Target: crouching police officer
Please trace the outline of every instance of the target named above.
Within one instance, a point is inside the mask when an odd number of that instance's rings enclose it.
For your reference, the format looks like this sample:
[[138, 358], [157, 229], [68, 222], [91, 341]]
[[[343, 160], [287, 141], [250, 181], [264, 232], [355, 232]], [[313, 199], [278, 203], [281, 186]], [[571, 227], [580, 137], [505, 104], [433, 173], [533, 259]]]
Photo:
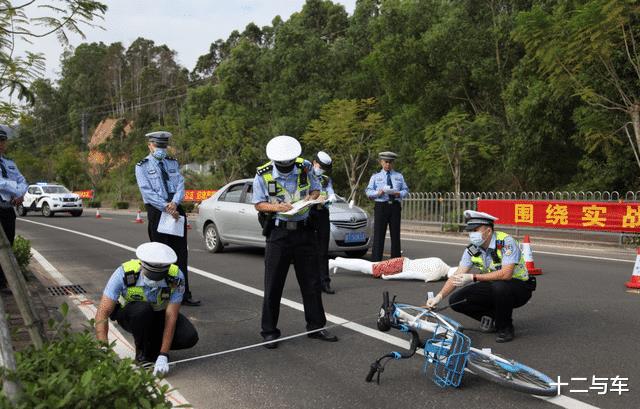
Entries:
[[[457, 287], [462, 287], [452, 294], [449, 300], [452, 308], [481, 322], [481, 329], [486, 332], [498, 332], [496, 342], [508, 342], [514, 339], [514, 328], [512, 322], [512, 309], [520, 307], [527, 303], [536, 287], [535, 278], [528, 275], [518, 241], [504, 232], [494, 231], [494, 222], [498, 218], [483, 212], [466, 210], [464, 214], [466, 221], [465, 231], [469, 231], [470, 244], [464, 252], [457, 271], [445, 284], [443, 288], [437, 296], [427, 301], [427, 307], [433, 308]], [[481, 274], [468, 274], [472, 267], [477, 268]]]
[[[310, 175], [312, 171], [310, 163], [299, 157], [301, 153], [301, 144], [294, 138], [285, 135], [272, 138], [267, 145], [266, 154], [271, 161], [257, 168], [257, 173], [253, 182], [253, 202], [257, 211], [268, 215], [264, 221], [263, 232], [266, 236], [264, 292], [261, 327], [261, 335], [265, 341], [273, 341], [280, 337], [280, 331], [277, 327], [282, 294], [291, 261], [293, 261], [297, 280], [302, 294], [307, 331], [311, 331], [323, 328], [327, 322], [322, 303], [320, 281], [317, 266], [316, 246], [313, 227], [308, 219], [309, 208], [305, 207], [293, 215], [281, 214], [292, 209], [292, 204], [301, 200], [316, 199], [319, 195], [320, 188], [317, 179]], [[324, 329], [307, 335], [312, 338], [333, 342], [339, 340]], [[264, 346], [270, 349], [277, 348], [277, 343], [272, 342]]]
[[317, 251], [319, 272], [322, 292], [329, 294], [336, 294], [330, 285], [331, 280], [329, 275], [328, 258], [328, 252], [330, 236], [330, 212], [328, 207], [331, 202], [335, 202], [336, 198], [332, 183], [332, 179], [329, 175], [332, 168], [332, 158], [325, 152], [319, 150], [313, 162], [313, 175], [317, 178], [320, 185], [320, 198], [324, 199], [326, 203], [317, 205], [310, 210], [310, 217], [315, 225], [317, 236], [318, 251]]
[[193, 347], [198, 341], [198, 334], [191, 322], [179, 312], [184, 292], [184, 276], [175, 263], [177, 256], [171, 248], [161, 243], [151, 242], [140, 245], [136, 250], [136, 259], [128, 261], [117, 268], [107, 283], [95, 317], [96, 325], [96, 336], [98, 340], [108, 342], [108, 318], [115, 320], [127, 331], [133, 334], [136, 350], [136, 361], [141, 362], [155, 362], [154, 375], [166, 375], [169, 370], [169, 350], [187, 349]]

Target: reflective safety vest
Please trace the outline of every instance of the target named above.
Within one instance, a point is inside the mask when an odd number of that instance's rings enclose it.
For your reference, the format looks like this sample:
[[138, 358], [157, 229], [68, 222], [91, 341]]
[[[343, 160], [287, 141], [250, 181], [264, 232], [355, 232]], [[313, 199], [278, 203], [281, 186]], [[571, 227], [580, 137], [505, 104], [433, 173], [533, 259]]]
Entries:
[[[257, 174], [262, 177], [267, 187], [270, 203], [277, 203], [279, 198], [283, 201], [287, 201], [288, 197], [290, 203], [297, 202], [305, 197], [311, 186], [303, 158], [298, 157], [295, 161], [295, 165], [299, 170], [296, 189], [292, 197], [290, 193], [277, 181], [273, 177], [273, 165], [271, 161], [257, 168]], [[304, 214], [309, 211], [309, 207], [307, 207], [297, 214]]]
[[321, 188], [320, 192], [319, 197], [326, 199], [328, 196], [327, 188], [329, 184], [330, 179], [329, 176], [322, 174], [324, 175], [320, 175], [320, 180]]
[[[126, 294], [119, 297], [119, 302], [123, 308], [128, 302], [139, 301], [148, 301], [145, 294], [143, 286], [137, 286], [137, 282], [140, 275], [141, 265], [141, 260], [134, 259], [121, 264], [124, 271], [124, 283], [127, 288]], [[154, 311], [160, 311], [165, 309], [172, 295], [176, 288], [180, 283], [179, 273], [179, 269], [177, 265], [171, 264], [169, 268], [168, 275], [165, 279], [168, 287], [160, 287], [156, 301], [150, 303]]]
[[[492, 257], [491, 263], [488, 268], [485, 267], [483, 259], [480, 255], [471, 257], [471, 261], [475, 267], [481, 271], [481, 273], [487, 273], [496, 271], [502, 269], [502, 252], [504, 245], [504, 241], [508, 234], [503, 232], [496, 231], [496, 246], [495, 257]], [[524, 254], [521, 252], [520, 258], [513, 271], [512, 278], [524, 281], [529, 279], [528, 273], [525, 266]], [[515, 245], [519, 246], [519, 243], [514, 238]]]

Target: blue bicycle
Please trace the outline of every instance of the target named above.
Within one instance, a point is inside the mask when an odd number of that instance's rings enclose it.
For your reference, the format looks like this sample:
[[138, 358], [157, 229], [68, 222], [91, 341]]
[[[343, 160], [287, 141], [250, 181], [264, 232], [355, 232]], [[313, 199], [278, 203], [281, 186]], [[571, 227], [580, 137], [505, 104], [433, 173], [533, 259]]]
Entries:
[[[471, 347], [471, 341], [461, 330], [461, 324], [437, 312], [447, 307], [435, 310], [395, 302], [395, 297], [390, 303], [388, 291], [383, 293], [383, 302], [377, 322], [378, 330], [386, 332], [393, 328], [411, 335], [409, 352], [398, 352], [394, 351], [384, 355], [372, 363], [365, 381], [370, 382], [377, 373], [377, 384], [385, 366], [390, 360], [408, 359], [413, 356], [419, 348], [423, 349], [425, 360], [423, 371], [430, 374], [434, 382], [441, 387], [459, 387], [466, 369], [481, 377], [518, 391], [541, 396], [556, 396], [557, 388], [550, 377], [530, 367], [494, 354], [489, 349], [478, 349]], [[422, 342], [417, 331], [426, 331], [431, 333], [432, 337]]]

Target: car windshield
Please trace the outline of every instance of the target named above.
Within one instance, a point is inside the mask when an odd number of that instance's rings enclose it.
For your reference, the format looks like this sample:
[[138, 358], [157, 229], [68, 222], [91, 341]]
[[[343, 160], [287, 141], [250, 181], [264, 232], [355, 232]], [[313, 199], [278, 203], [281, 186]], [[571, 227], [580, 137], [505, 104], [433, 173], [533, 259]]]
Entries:
[[65, 187], [63, 186], [43, 186], [42, 188], [45, 193], [50, 194], [69, 193], [71, 192]]

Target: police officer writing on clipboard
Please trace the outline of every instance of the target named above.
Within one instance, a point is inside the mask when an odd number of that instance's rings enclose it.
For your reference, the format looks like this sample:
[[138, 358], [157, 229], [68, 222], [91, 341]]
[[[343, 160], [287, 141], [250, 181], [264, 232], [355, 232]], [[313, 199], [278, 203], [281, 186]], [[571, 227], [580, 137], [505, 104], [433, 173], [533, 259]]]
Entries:
[[184, 290], [184, 276], [175, 263], [177, 256], [171, 248], [161, 243], [152, 242], [140, 245], [136, 250], [136, 259], [125, 262], [114, 271], [105, 288], [96, 315], [96, 338], [101, 341], [108, 342], [108, 318], [115, 320], [127, 331], [133, 334], [136, 348], [136, 361], [141, 362], [155, 362], [154, 375], [166, 375], [169, 370], [169, 351], [174, 350], [192, 348], [198, 341], [198, 334], [191, 322], [179, 312]]
[[401, 219], [401, 200], [408, 195], [408, 187], [402, 174], [393, 169], [393, 164], [398, 155], [388, 151], [379, 153], [379, 160], [383, 170], [371, 176], [369, 183], [365, 191], [367, 197], [375, 201], [374, 214], [374, 233], [371, 262], [382, 261], [387, 225], [389, 225], [391, 244], [391, 258], [401, 257], [400, 227]]
[[[427, 301], [427, 307], [433, 308], [445, 297], [451, 293], [449, 301], [453, 309], [481, 322], [481, 329], [486, 332], [498, 332], [496, 342], [508, 342], [514, 339], [514, 328], [512, 322], [512, 309], [520, 307], [527, 303], [536, 287], [535, 277], [529, 277], [525, 265], [525, 261], [517, 240], [504, 232], [494, 231], [494, 221], [498, 219], [490, 214], [469, 210], [464, 211], [466, 222], [465, 230], [469, 232], [470, 245], [465, 249], [456, 273], [448, 279], [443, 288], [437, 295]], [[476, 268], [481, 274], [469, 274], [471, 268]], [[463, 287], [454, 292], [455, 287]]]
[[[311, 175], [312, 168], [310, 163], [299, 157], [301, 153], [301, 145], [295, 138], [283, 135], [272, 138], [267, 145], [266, 152], [269, 162], [257, 168], [257, 172], [253, 182], [253, 202], [257, 211], [269, 215], [264, 222], [263, 231], [266, 235], [264, 293], [261, 327], [261, 335], [265, 341], [274, 341], [282, 335], [277, 327], [281, 298], [290, 264], [293, 260], [297, 280], [302, 294], [307, 332], [325, 327], [326, 319], [322, 303], [320, 283], [317, 267], [316, 243], [314, 237], [314, 228], [308, 220], [309, 207], [304, 208], [294, 215], [283, 215], [293, 208], [292, 204], [303, 200], [316, 199], [319, 195], [320, 186], [316, 178]], [[325, 329], [311, 333], [307, 336], [325, 341], [334, 342], [339, 340]], [[271, 349], [277, 348], [277, 342], [270, 342], [264, 346]]]
[[322, 292], [329, 294], [334, 294], [335, 292], [330, 285], [328, 249], [330, 237], [330, 214], [328, 206], [337, 199], [336, 198], [332, 183], [332, 179], [329, 174], [332, 168], [332, 159], [325, 151], [319, 151], [316, 156], [313, 162], [313, 175], [317, 178], [320, 185], [320, 198], [324, 199], [325, 203], [316, 206], [312, 208], [310, 217], [315, 221], [318, 245], [318, 267], [320, 276]]
[[[15, 234], [15, 226], [16, 214], [13, 207], [22, 203], [23, 197], [27, 190], [28, 186], [25, 179], [19, 171], [15, 163], [4, 156], [7, 146], [8, 133], [3, 125], [0, 125], [0, 218], [0, 222], [10, 244], [13, 245]], [[4, 273], [0, 267], [0, 289], [6, 288], [7, 285]]]
[[[185, 193], [184, 184], [184, 179], [180, 173], [178, 161], [174, 158], [167, 156], [168, 143], [171, 133], [163, 131], [146, 134], [148, 141], [149, 155], [137, 163], [135, 170], [136, 179], [147, 211], [148, 225], [148, 233], [150, 241], [164, 243], [173, 249], [177, 255], [177, 264], [185, 277], [185, 294], [181, 304], [189, 306], [200, 306], [200, 301], [193, 299], [189, 288], [186, 214], [181, 205]], [[163, 212], [167, 213], [177, 220], [183, 215], [182, 236], [162, 233], [158, 232], [158, 228]]]

